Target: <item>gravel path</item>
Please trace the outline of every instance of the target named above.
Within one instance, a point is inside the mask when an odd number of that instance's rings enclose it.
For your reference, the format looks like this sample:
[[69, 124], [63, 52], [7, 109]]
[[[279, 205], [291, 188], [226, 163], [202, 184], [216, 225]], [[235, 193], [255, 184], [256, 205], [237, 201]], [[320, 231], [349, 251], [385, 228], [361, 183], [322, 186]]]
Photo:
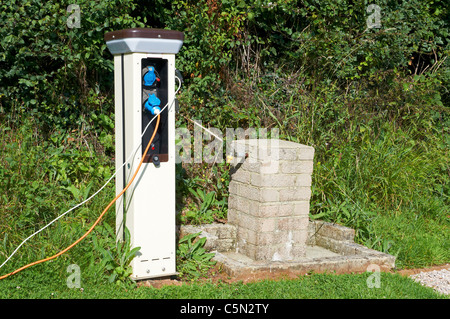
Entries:
[[436, 270], [419, 272], [419, 273], [411, 275], [409, 277], [425, 286], [431, 287], [440, 293], [446, 295], [450, 295], [450, 266], [446, 269]]

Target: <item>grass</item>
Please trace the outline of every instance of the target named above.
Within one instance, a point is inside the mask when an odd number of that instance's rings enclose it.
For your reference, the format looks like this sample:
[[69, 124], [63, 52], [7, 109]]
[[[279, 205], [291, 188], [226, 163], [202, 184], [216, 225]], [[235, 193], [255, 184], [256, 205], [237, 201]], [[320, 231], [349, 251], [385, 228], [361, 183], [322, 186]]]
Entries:
[[68, 288], [65, 281], [68, 275], [64, 273], [66, 267], [61, 267], [63, 263], [58, 262], [53, 265], [40, 267], [38, 271], [30, 271], [0, 282], [0, 299], [448, 299], [444, 295], [440, 295], [432, 289], [421, 285], [406, 277], [391, 273], [380, 273], [380, 287], [369, 288], [367, 284], [369, 273], [335, 275], [337, 274], [315, 274], [300, 276], [296, 279], [266, 280], [249, 283], [238, 282], [232, 283], [206, 281], [187, 284], [180, 286], [164, 286], [158, 289], [151, 287], [127, 288], [113, 284], [99, 282], [88, 278], [82, 279], [81, 288]]
[[404, 214], [398, 213], [390, 213], [378, 218], [374, 221], [373, 227], [381, 238], [389, 239], [391, 246], [389, 251], [397, 255], [396, 267], [401, 268], [419, 268], [448, 263], [450, 259], [450, 242], [449, 238], [450, 234], [448, 227], [448, 222], [440, 222], [434, 219], [426, 218], [417, 213]]
[[349, 139], [347, 143], [338, 144], [325, 151], [318, 152], [313, 179], [313, 216], [356, 229], [356, 241], [368, 247], [397, 256], [396, 266], [400, 268], [416, 268], [447, 263], [450, 259], [449, 229], [450, 211], [448, 192], [448, 159], [443, 140], [428, 134], [426, 138], [415, 138], [413, 129], [396, 129], [389, 123], [369, 126], [361, 125], [353, 131], [348, 132]]

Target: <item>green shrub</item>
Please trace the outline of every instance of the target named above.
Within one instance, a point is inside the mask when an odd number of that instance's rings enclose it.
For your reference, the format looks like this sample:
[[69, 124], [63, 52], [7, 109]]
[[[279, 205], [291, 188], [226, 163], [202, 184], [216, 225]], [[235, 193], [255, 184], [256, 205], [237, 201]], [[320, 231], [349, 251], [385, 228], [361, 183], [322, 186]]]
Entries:
[[[95, 91], [94, 100], [103, 98], [112, 85], [112, 73], [113, 63], [103, 38], [105, 32], [116, 29], [144, 25], [128, 14], [135, 8], [134, 1], [79, 1], [81, 24], [79, 28], [71, 27], [67, 22], [72, 13], [67, 10], [72, 1], [60, 1], [56, 3], [45, 1], [25, 1], [2, 1], [0, 15], [1, 24], [0, 31], [0, 85], [1, 109], [9, 120], [15, 121], [28, 116], [35, 118], [41, 126], [49, 130], [56, 126], [68, 128], [80, 125], [80, 115], [86, 116], [92, 111], [98, 111], [103, 107], [91, 99]], [[108, 103], [110, 112], [112, 103]]]

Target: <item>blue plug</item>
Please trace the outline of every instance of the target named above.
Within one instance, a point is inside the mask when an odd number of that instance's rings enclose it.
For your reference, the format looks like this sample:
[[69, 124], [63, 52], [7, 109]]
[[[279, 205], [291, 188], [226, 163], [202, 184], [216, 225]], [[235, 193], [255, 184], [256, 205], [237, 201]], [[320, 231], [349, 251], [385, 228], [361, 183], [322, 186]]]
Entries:
[[154, 83], [156, 79], [155, 70], [153, 66], [148, 66], [148, 71], [144, 76], [144, 85], [147, 86], [152, 86]]
[[145, 108], [146, 109], [151, 112], [152, 115], [158, 114], [161, 112], [160, 105], [160, 99], [155, 96], [155, 94], [150, 94], [144, 106]]

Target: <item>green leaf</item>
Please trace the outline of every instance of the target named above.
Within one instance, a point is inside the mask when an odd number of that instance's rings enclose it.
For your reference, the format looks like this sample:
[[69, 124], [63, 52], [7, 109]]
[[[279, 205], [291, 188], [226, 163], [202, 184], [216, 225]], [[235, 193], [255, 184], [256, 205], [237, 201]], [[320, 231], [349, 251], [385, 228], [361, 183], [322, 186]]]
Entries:
[[318, 214], [309, 214], [310, 219], [314, 220], [319, 219], [327, 215], [325, 212], [322, 212]]
[[126, 254], [125, 260], [127, 265], [131, 262], [131, 260], [135, 257], [137, 253], [140, 249], [142, 247], [136, 247], [134, 248]]
[[189, 234], [185, 236], [182, 237], [179, 241], [179, 243], [189, 242], [194, 238], [201, 234], [201, 232], [196, 232], [198, 233]]

